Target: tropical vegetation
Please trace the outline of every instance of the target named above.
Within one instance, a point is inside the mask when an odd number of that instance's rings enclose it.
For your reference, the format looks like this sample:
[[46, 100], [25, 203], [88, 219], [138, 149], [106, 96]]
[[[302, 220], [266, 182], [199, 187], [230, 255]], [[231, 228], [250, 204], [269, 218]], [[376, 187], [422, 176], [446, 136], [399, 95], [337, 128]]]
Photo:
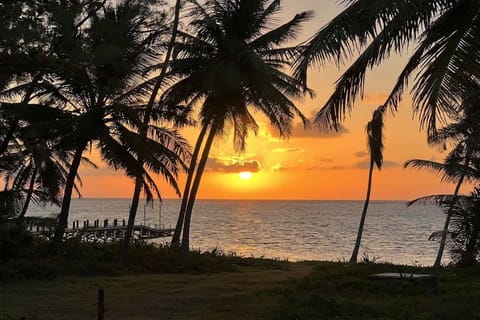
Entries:
[[[445, 247], [449, 247], [457, 264], [468, 265], [479, 261], [478, 188], [467, 195], [459, 194], [468, 182], [478, 185], [480, 160], [478, 43], [480, 7], [476, 2], [463, 0], [419, 1], [348, 0], [344, 11], [323, 27], [306, 44], [296, 44], [299, 31], [313, 15], [310, 11], [299, 13], [280, 26], [273, 23], [282, 9], [281, 0], [177, 0], [171, 9], [162, 1], [149, 0], [95, 1], [35, 0], [0, 3], [0, 173], [3, 189], [0, 193], [0, 255], [2, 259], [46, 258], [50, 255], [72, 261], [69, 250], [84, 250], [96, 258], [80, 265], [88, 268], [109, 253], [129, 268], [128, 258], [139, 253], [165, 255], [180, 265], [185, 264], [176, 250], [180, 246], [183, 258], [190, 249], [190, 231], [195, 202], [214, 140], [231, 132], [236, 152], [245, 152], [248, 134], [258, 134], [258, 111], [283, 138], [290, 136], [295, 117], [309, 125], [297, 104], [306, 94], [314, 94], [308, 87], [307, 73], [310, 67], [354, 59], [337, 83], [333, 94], [315, 116], [315, 121], [321, 128], [337, 129], [364, 90], [366, 71], [384, 62], [392, 54], [404, 52], [412, 44], [417, 45], [386, 101], [376, 109], [367, 127], [370, 160], [366, 197], [350, 262], [357, 262], [371, 193], [374, 167], [381, 169], [383, 161], [383, 116], [388, 109], [396, 110], [412, 77], [417, 74], [412, 86], [413, 106], [430, 143], [450, 150], [444, 163], [415, 159], [408, 162], [406, 167], [429, 168], [441, 173], [443, 180], [457, 183], [453, 194], [428, 196], [418, 200], [431, 200], [443, 207], [447, 217], [443, 230], [431, 237], [441, 241], [435, 265], [440, 266]], [[92, 149], [109, 168], [120, 172], [132, 180], [133, 191], [124, 243], [99, 247], [64, 240], [73, 194], [80, 195], [82, 166], [98, 167], [89, 157]], [[148, 202], [163, 198], [156, 176], [165, 180], [182, 200], [170, 248], [153, 248], [132, 240], [133, 229], [142, 192]], [[25, 229], [31, 202], [41, 204], [54, 203], [61, 207], [50, 242], [32, 238]], [[198, 125], [198, 137], [192, 149], [181, 133], [182, 127]], [[178, 176], [186, 172], [185, 186], [179, 185]]]
[[267, 27], [281, 9], [281, 1], [254, 0], [250, 1], [222, 1], [207, 1], [203, 6], [193, 0], [190, 11], [192, 32], [180, 31], [181, 41], [175, 44], [177, 57], [172, 65], [171, 74], [179, 80], [165, 91], [162, 98], [163, 103], [174, 106], [183, 103], [201, 103], [199, 114], [202, 128], [197, 139], [190, 164], [175, 234], [172, 240], [172, 245], [178, 245], [181, 231], [182, 235], [181, 245], [185, 252], [189, 249], [190, 226], [193, 207], [211, 147], [216, 136], [222, 135], [228, 127], [232, 127], [234, 147], [237, 151], [244, 152], [246, 145], [246, 139], [250, 131], [257, 132], [259, 127], [251, 111], [257, 110], [266, 116], [271, 125], [279, 131], [280, 136], [287, 137], [291, 131], [292, 121], [297, 114], [306, 124], [307, 120], [292, 101], [303, 96], [301, 82], [287, 74], [284, 70], [289, 67], [300, 48], [296, 46], [285, 46], [285, 43], [294, 39], [303, 23], [311, 17], [311, 12], [303, 12], [296, 15], [289, 21], [273, 29]]

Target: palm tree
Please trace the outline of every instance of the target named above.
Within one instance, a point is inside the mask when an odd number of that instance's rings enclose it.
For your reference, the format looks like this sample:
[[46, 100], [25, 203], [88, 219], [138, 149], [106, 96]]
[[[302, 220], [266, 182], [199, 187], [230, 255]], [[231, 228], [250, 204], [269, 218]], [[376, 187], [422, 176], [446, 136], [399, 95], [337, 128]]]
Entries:
[[[145, 138], [147, 137], [147, 130], [149, 122], [151, 121], [154, 104], [160, 89], [165, 79], [169, 64], [172, 54], [174, 45], [176, 41], [177, 34], [180, 17], [180, 12], [182, 4], [180, 0], [177, 0], [174, 9], [174, 20], [171, 29], [171, 37], [167, 49], [164, 62], [159, 75], [155, 80], [155, 84], [153, 88], [148, 102], [145, 108], [145, 113], [140, 131], [140, 135]], [[140, 197], [143, 177], [139, 176], [135, 178], [135, 185], [131, 203], [126, 235], [124, 241], [124, 259], [126, 259], [128, 254], [128, 250], [132, 235]], [[189, 120], [183, 117], [174, 117], [177, 119], [173, 119], [177, 126], [185, 124]], [[144, 162], [143, 155], [140, 154], [137, 160], [142, 166]], [[183, 113], [184, 116], [187, 113]]]
[[[176, 178], [180, 169], [184, 167], [184, 160], [188, 158], [188, 148], [186, 142], [176, 131], [154, 125], [147, 125], [148, 137], [142, 136], [138, 130], [142, 124], [141, 117], [144, 112], [143, 100], [152, 84], [138, 85], [158, 54], [159, 37], [164, 30], [151, 31], [148, 18], [149, 8], [141, 1], [125, 1], [117, 3], [116, 7], [105, 6], [101, 14], [89, 14], [88, 21], [83, 28], [72, 30], [71, 26], [81, 12], [75, 7], [63, 9], [63, 17], [72, 17], [72, 20], [59, 19], [56, 52], [61, 62], [52, 77], [44, 80], [42, 84], [47, 90], [38, 97], [42, 103], [54, 103], [60, 109], [65, 110], [65, 117], [55, 118], [28, 127], [29, 134], [49, 140], [61, 138], [56, 147], [65, 150], [73, 150], [73, 155], [66, 181], [58, 224], [52, 243], [52, 251], [56, 250], [61, 240], [68, 221], [68, 216], [74, 184], [83, 155], [88, 146], [97, 148], [105, 162], [114, 169], [123, 169], [130, 178], [142, 177], [142, 187], [148, 199], [152, 199], [154, 193], [160, 198], [160, 193], [154, 180], [146, 168], [152, 173], [160, 174], [179, 193]], [[142, 155], [145, 167], [136, 160]]]
[[385, 103], [395, 110], [412, 75], [417, 74], [413, 88], [413, 109], [419, 115], [421, 127], [427, 129], [430, 135], [436, 132], [438, 124], [445, 124], [452, 104], [462, 97], [466, 89], [465, 78], [474, 77], [479, 78], [480, 70], [476, 67], [479, 63], [480, 17], [480, 7], [476, 1], [466, 0], [416, 0], [412, 1], [366, 0], [346, 0], [347, 8], [317, 32], [307, 44], [302, 56], [297, 62], [296, 74], [303, 82], [307, 82], [307, 69], [312, 65], [321, 65], [329, 62], [340, 63], [356, 56], [356, 59], [337, 81], [334, 92], [316, 116], [316, 121], [329, 127], [338, 128], [338, 124], [353, 106], [356, 99], [363, 94], [366, 71], [381, 64], [394, 53], [401, 53], [412, 44], [417, 43], [416, 48], [400, 75]]
[[[1, 98], [19, 105], [28, 104], [44, 87], [40, 84], [51, 73], [55, 66], [63, 62], [57, 55], [57, 50], [59, 37], [54, 35], [56, 31], [55, 20], [62, 20], [67, 21], [72, 18], [71, 13], [78, 14], [85, 11], [86, 18], [97, 12], [106, 1], [101, 2], [97, 1], [81, 0], [69, 3], [59, 3], [52, 1], [29, 0], [31, 1], [12, 1], [2, 4], [0, 16], [0, 32], [2, 36], [0, 40], [0, 86]], [[12, 118], [7, 122], [3, 121], [0, 127], [0, 156], [5, 153], [18, 130], [19, 119]], [[69, 28], [69, 32], [80, 29], [88, 20], [84, 18], [78, 22], [72, 22], [73, 28]]]
[[367, 125], [366, 132], [367, 130], [368, 144], [370, 158], [368, 179], [366, 199], [363, 208], [356, 241], [352, 255], [350, 259], [350, 263], [356, 263], [357, 261], [359, 251], [367, 212], [370, 199], [371, 187], [372, 186], [373, 170], [375, 166], [380, 170], [383, 162], [383, 114], [385, 110], [385, 106], [381, 106], [375, 110], [373, 114], [372, 119]]
[[448, 211], [441, 238], [439, 250], [434, 264], [435, 268], [440, 266], [444, 250], [450, 222], [455, 205], [455, 201], [458, 197], [459, 191], [465, 180], [471, 181], [480, 178], [476, 169], [479, 164], [480, 154], [480, 129], [477, 124], [480, 120], [480, 98], [478, 95], [480, 88], [478, 81], [470, 81], [470, 91], [461, 104], [455, 108], [458, 112], [455, 122], [439, 130], [435, 136], [430, 137], [430, 142], [437, 145], [452, 144], [453, 148], [449, 153], [443, 164], [432, 161], [416, 159], [411, 160], [405, 163], [405, 167], [422, 168], [428, 168], [443, 173], [443, 179], [449, 181], [456, 181], [456, 185], [454, 190], [450, 208]]
[[[306, 120], [291, 99], [302, 97], [302, 84], [284, 72], [284, 68], [289, 67], [293, 58], [298, 52], [298, 47], [281, 47], [285, 42], [295, 39], [301, 24], [312, 16], [310, 12], [299, 13], [290, 21], [274, 29], [268, 29], [274, 15], [281, 9], [281, 1], [255, 0], [208, 0], [202, 5], [192, 0], [190, 15], [192, 19], [190, 25], [193, 32], [179, 31], [181, 40], [175, 44], [176, 58], [172, 66], [171, 74], [180, 80], [164, 92], [162, 100], [166, 105], [177, 105], [183, 102], [192, 103], [201, 103], [200, 115], [202, 128], [195, 145], [189, 170], [177, 226], [183, 224], [182, 249], [187, 253], [189, 249], [189, 242], [191, 215], [202, 176], [214, 138], [224, 132], [229, 125], [233, 128], [235, 149], [241, 153], [244, 149], [249, 131], [257, 132], [258, 126], [250, 111], [250, 107], [261, 111], [279, 131], [281, 136], [289, 136], [293, 117], [298, 114], [306, 124]], [[179, 239], [179, 227], [173, 240]]]
[[[443, 208], [446, 213], [451, 216], [449, 234], [451, 235], [450, 248], [454, 261], [459, 264], [464, 265], [470, 265], [474, 263], [480, 253], [480, 188], [476, 186], [469, 196], [457, 195], [433, 195], [420, 198], [415, 200], [416, 202], [433, 203]], [[445, 232], [442, 230], [431, 235], [431, 239], [441, 240]], [[480, 171], [476, 174], [480, 176]]]

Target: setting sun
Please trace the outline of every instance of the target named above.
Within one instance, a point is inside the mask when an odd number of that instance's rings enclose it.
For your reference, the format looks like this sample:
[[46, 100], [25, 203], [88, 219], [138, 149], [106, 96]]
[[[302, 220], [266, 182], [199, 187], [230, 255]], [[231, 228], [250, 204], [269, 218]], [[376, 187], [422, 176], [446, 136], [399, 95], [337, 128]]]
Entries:
[[252, 177], [252, 173], [248, 171], [243, 171], [245, 172], [241, 172], [238, 174], [241, 179], [244, 180], [248, 180]]

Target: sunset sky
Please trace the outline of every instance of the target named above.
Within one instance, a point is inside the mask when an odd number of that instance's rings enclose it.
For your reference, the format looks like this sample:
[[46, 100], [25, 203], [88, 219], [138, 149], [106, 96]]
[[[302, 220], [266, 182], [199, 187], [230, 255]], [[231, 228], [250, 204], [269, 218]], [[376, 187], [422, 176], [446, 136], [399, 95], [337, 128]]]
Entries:
[[[408, 56], [407, 51], [403, 56], [394, 56], [386, 63], [368, 74], [364, 99], [357, 102], [354, 110], [344, 123], [344, 130], [338, 133], [325, 134], [314, 130], [305, 131], [298, 121], [289, 140], [280, 140], [275, 131], [270, 128], [262, 117], [257, 113], [261, 130], [256, 138], [253, 134], [249, 137], [246, 154], [236, 154], [232, 147], [232, 137], [227, 134], [224, 138], [217, 140], [210, 154], [210, 160], [199, 191], [199, 198], [216, 199], [364, 199], [368, 170], [368, 158], [365, 129], [373, 110], [384, 101]], [[402, 168], [406, 160], [417, 158], [441, 161], [446, 154], [427, 146], [425, 132], [419, 132], [419, 121], [412, 115], [409, 96], [406, 94], [397, 114], [386, 116], [384, 140], [384, 169], [375, 172], [372, 195], [372, 199], [412, 199], [426, 194], [452, 192], [453, 186], [440, 183], [439, 178], [432, 173]], [[130, 198], [134, 184], [120, 172], [114, 172], [97, 161], [100, 169], [83, 168], [80, 172], [83, 182], [82, 197]], [[299, 42], [307, 39], [339, 12], [341, 8], [337, 0], [284, 0], [284, 9], [278, 21], [285, 21], [296, 13], [305, 10], [314, 10], [315, 18], [306, 25]], [[296, 105], [310, 118], [324, 103], [332, 92], [334, 83], [345, 67], [328, 66], [311, 70], [309, 74], [309, 86], [317, 92], [314, 99], [307, 98]], [[159, 178], [159, 183], [164, 198], [175, 198], [174, 192]], [[193, 145], [197, 133], [197, 129], [188, 129], [183, 132]], [[180, 179], [180, 185], [183, 190], [184, 175]], [[239, 172], [252, 172], [241, 176]]]

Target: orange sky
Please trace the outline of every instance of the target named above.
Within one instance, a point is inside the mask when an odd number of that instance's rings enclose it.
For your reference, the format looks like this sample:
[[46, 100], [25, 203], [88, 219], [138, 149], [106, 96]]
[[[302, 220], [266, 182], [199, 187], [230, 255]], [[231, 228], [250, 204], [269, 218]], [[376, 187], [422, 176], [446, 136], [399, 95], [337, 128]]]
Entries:
[[[345, 131], [338, 134], [322, 134], [316, 131], [304, 131], [300, 123], [296, 126], [292, 136], [287, 140], [279, 140], [262, 118], [258, 117], [261, 129], [258, 135], [249, 137], [246, 154], [240, 155], [233, 153], [231, 136], [226, 135], [223, 139], [217, 140], [210, 154], [211, 159], [200, 189], [199, 198], [220, 199], [364, 199], [368, 170], [368, 157], [366, 145], [365, 125], [370, 119], [373, 110], [384, 101], [408, 55], [407, 51], [403, 57], [395, 56], [386, 63], [368, 74], [364, 99], [357, 102], [354, 110], [344, 123]], [[427, 194], [452, 192], [453, 186], [440, 183], [438, 177], [428, 172], [402, 168], [406, 160], [414, 158], [443, 160], [444, 154], [427, 146], [425, 132], [419, 132], [418, 120], [413, 118], [408, 96], [405, 97], [396, 116], [387, 116], [385, 126], [384, 169], [375, 172], [372, 199], [411, 199]], [[81, 190], [83, 197], [129, 198], [133, 190], [132, 181], [106, 168], [94, 169], [82, 168], [80, 174], [84, 183]], [[311, 9], [315, 11], [315, 18], [307, 24], [300, 40], [305, 40], [340, 11], [336, 0], [284, 0], [284, 11], [281, 16], [282, 21], [301, 11]], [[321, 107], [333, 90], [333, 84], [342, 72], [333, 65], [324, 68], [311, 70], [309, 86], [316, 91], [316, 98], [298, 102], [298, 106], [307, 116], [311, 116]], [[159, 179], [164, 198], [175, 198], [174, 192]], [[189, 128], [184, 134], [193, 144], [197, 131]], [[243, 181], [237, 173], [241, 171], [252, 171], [252, 178]], [[183, 189], [183, 175], [179, 182]]]

